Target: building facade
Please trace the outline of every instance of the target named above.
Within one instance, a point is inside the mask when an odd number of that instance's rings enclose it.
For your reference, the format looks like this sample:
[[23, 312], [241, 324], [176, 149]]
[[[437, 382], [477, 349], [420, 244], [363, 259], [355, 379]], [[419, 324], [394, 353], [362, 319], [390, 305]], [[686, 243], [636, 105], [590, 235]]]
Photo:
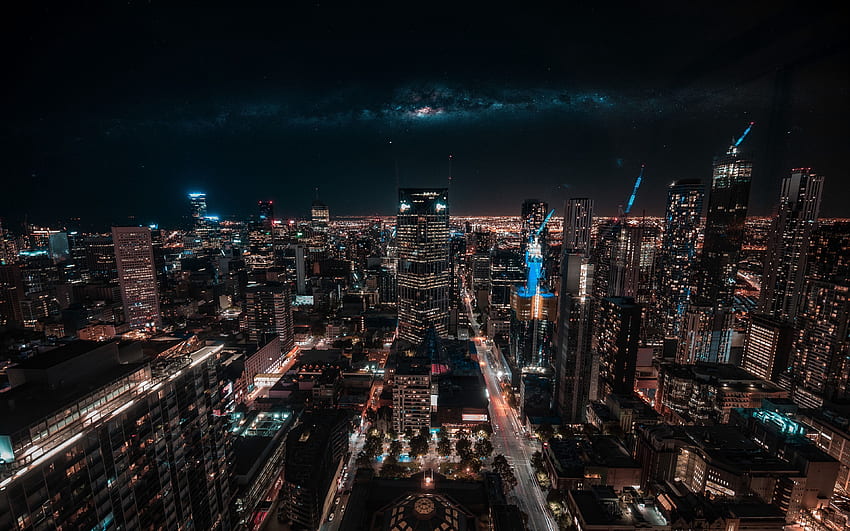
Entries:
[[118, 276], [126, 322], [133, 328], [157, 328], [161, 326], [160, 304], [154, 262], [153, 248], [150, 229], [146, 227], [113, 227], [112, 232]]

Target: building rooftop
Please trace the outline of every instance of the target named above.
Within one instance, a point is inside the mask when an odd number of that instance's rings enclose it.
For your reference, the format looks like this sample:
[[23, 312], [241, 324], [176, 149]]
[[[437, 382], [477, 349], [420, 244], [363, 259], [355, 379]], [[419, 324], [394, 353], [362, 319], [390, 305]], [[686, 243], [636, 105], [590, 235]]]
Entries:
[[25, 360], [17, 364], [14, 368], [28, 370], [40, 370], [50, 368], [67, 361], [100, 348], [108, 344], [117, 343], [117, 340], [106, 342], [102, 342], [77, 340], [60, 347], [42, 353]]

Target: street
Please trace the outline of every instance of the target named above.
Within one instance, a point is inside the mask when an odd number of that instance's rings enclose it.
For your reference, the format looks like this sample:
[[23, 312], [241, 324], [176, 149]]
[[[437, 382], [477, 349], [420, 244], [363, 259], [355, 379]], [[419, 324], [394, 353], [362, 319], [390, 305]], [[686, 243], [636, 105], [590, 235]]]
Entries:
[[[491, 348], [485, 340], [475, 340], [476, 348], [488, 390], [490, 415], [493, 430], [492, 441], [494, 448], [494, 454], [503, 454], [514, 469], [517, 485], [514, 490], [515, 502], [521, 510], [529, 516], [528, 524], [530, 529], [535, 531], [544, 530], [557, 531], [558, 527], [553, 516], [547, 507], [545, 494], [536, 481], [531, 464], [531, 456], [539, 447], [538, 441], [527, 437], [515, 411], [507, 404], [502, 394], [497, 373], [500, 369], [489, 360], [495, 359], [491, 352]], [[479, 326], [473, 316], [469, 297], [465, 296], [470, 323], [477, 338], [479, 336]]]

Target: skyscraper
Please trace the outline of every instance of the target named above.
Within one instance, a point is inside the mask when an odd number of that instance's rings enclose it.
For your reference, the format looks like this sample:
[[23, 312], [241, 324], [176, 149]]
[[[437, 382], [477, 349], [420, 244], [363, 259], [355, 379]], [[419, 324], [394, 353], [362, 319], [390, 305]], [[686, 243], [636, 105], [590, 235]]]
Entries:
[[678, 337], [679, 328], [691, 294], [692, 277], [696, 263], [696, 254], [705, 188], [699, 180], [686, 179], [673, 182], [668, 189], [664, 230], [659, 259], [659, 280], [658, 285], [664, 332], [669, 337]]
[[278, 282], [250, 283], [245, 291], [244, 311], [246, 316], [245, 321], [250, 341], [255, 343], [265, 345], [274, 336], [279, 336], [281, 352], [287, 352], [294, 347], [294, 332], [291, 308], [290, 291], [288, 284]]
[[321, 231], [326, 230], [329, 223], [329, 209], [327, 205], [316, 199], [312, 204], [311, 211], [311, 221], [314, 229]]
[[563, 236], [563, 249], [574, 252], [589, 253], [590, 247], [594, 201], [592, 199], [586, 198], [570, 198], [565, 202], [564, 211]]
[[546, 287], [546, 279], [542, 241], [548, 217], [544, 217], [529, 234], [525, 252], [526, 281], [524, 285], [515, 285], [511, 293], [511, 337], [510, 356], [517, 369], [550, 367], [552, 362], [552, 338], [554, 321], [557, 310], [556, 297]]
[[769, 315], [792, 321], [796, 318], [804, 283], [807, 253], [812, 232], [816, 225], [820, 206], [824, 177], [816, 175], [810, 168], [793, 169], [790, 175], [782, 180], [779, 208], [768, 249], [759, 303], [760, 310]]
[[727, 149], [725, 155], [715, 158], [706, 221], [705, 234], [700, 266], [700, 281], [698, 287], [698, 296], [712, 306], [730, 306], [734, 295], [737, 273], [737, 267], [744, 235], [744, 225], [747, 213], [752, 172], [752, 161], [741, 153], [740, 146], [745, 135]]
[[188, 197], [190, 205], [190, 215], [192, 224], [195, 225], [203, 221], [207, 214], [206, 193], [189, 193]]
[[[525, 254], [531, 233], [535, 232], [541, 225], [545, 219], [548, 213], [548, 204], [544, 201], [536, 199], [528, 199], [523, 202], [521, 212], [521, 231], [520, 248], [521, 254]], [[544, 228], [540, 235], [539, 242], [543, 256], [547, 256], [548, 242], [548, 229]]]
[[797, 329], [791, 353], [790, 372], [788, 376], [793, 386], [792, 395], [794, 401], [806, 407], [819, 407], [826, 401], [850, 399], [850, 319], [850, 223], [837, 223], [817, 228], [812, 235], [807, 258], [807, 273], [796, 324]]
[[259, 200], [258, 203], [258, 213], [260, 221], [265, 225], [271, 225], [274, 218], [274, 205], [272, 200]]
[[787, 322], [765, 315], [756, 314], [751, 316], [743, 354], [742, 368], [748, 372], [760, 378], [778, 383], [779, 376], [787, 368], [793, 337], [793, 329]]
[[398, 301], [399, 337], [417, 345], [425, 336], [428, 327], [433, 326], [441, 337], [448, 335], [449, 317], [449, 295], [451, 276], [449, 261], [449, 210], [447, 189], [424, 189], [404, 188], [399, 190], [399, 205], [397, 217], [396, 242], [398, 257], [397, 273], [398, 283], [397, 297]]
[[561, 280], [560, 285], [558, 318], [554, 342], [555, 358], [554, 365], [556, 377], [555, 403], [559, 414], [565, 423], [580, 423], [584, 421], [585, 408], [590, 398], [591, 383], [594, 375], [591, 346], [592, 328], [592, 299], [590, 295], [594, 267], [583, 253], [572, 253], [566, 250], [561, 261]]
[[600, 302], [600, 306], [596, 349], [600, 360], [600, 386], [603, 390], [603, 396], [612, 393], [631, 395], [634, 391], [634, 387], [637, 359], [638, 339], [640, 335], [642, 307], [629, 297], [606, 297]]
[[120, 288], [124, 309], [126, 322], [133, 328], [157, 328], [161, 326], [161, 317], [154, 262], [151, 232], [148, 227], [113, 227], [112, 234]]

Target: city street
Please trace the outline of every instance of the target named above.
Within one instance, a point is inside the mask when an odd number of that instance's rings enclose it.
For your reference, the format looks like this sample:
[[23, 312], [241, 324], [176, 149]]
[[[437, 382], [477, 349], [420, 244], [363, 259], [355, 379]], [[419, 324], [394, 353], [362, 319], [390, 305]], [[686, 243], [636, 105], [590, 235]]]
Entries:
[[[525, 434], [516, 413], [507, 403], [502, 395], [497, 374], [500, 369], [488, 360], [495, 358], [485, 340], [475, 340], [476, 347], [489, 394], [491, 423], [494, 431], [492, 438], [494, 455], [503, 453], [513, 468], [518, 483], [513, 492], [515, 504], [529, 516], [528, 526], [532, 531], [547, 530], [556, 531], [558, 527], [546, 504], [546, 495], [537, 483], [531, 464], [531, 455], [540, 448], [538, 442]], [[473, 316], [469, 297], [465, 296], [470, 321], [475, 337], [479, 337], [479, 326]]]

